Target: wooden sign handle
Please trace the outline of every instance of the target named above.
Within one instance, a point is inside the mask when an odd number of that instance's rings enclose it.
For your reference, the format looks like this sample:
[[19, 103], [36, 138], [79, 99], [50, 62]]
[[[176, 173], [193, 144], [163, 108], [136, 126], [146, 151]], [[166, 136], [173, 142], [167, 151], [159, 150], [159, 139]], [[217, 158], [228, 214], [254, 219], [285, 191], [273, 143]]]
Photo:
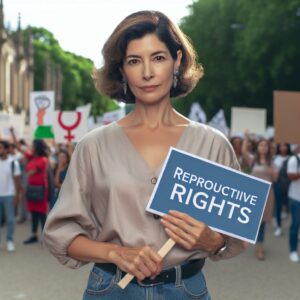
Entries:
[[[162, 246], [158, 252], [159, 255], [163, 258], [166, 256], [173, 247], [175, 245], [175, 241], [170, 238], [169, 238], [166, 243]], [[118, 282], [118, 286], [122, 289], [124, 289], [130, 282], [134, 277], [134, 276], [128, 273]]]

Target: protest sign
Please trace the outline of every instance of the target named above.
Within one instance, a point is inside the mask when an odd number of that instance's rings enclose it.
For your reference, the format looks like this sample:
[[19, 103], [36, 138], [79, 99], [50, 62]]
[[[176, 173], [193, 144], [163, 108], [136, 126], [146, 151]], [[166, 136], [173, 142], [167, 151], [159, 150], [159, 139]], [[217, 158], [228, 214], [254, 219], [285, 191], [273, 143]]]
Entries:
[[54, 91], [36, 91], [30, 93], [30, 125], [36, 127], [36, 126], [45, 125], [51, 125], [53, 124], [54, 112], [55, 102], [54, 95]]
[[300, 92], [274, 91], [273, 104], [274, 110], [273, 114], [274, 118], [275, 136], [275, 141], [278, 143], [289, 143], [300, 144], [300, 136], [299, 132], [300, 124]]
[[188, 214], [219, 232], [251, 243], [255, 243], [271, 183], [243, 173], [185, 152], [172, 148], [169, 153], [161, 174], [146, 209], [148, 211], [155, 214], [162, 215], [166, 213], [170, 210], [177, 210]]
[[203, 110], [201, 106], [198, 102], [194, 102], [191, 106], [190, 111], [188, 118], [191, 120], [201, 123], [206, 123], [206, 114], [204, 110]]
[[103, 124], [105, 125], [113, 122], [116, 121], [120, 120], [122, 118], [126, 115], [125, 107], [120, 108], [120, 109], [104, 113], [103, 116]]
[[54, 123], [53, 130], [54, 128], [55, 139], [57, 143], [78, 142], [88, 131], [87, 116], [83, 112], [75, 111], [56, 111], [55, 114]]
[[229, 129], [226, 122], [224, 111], [223, 109], [220, 109], [208, 123], [208, 125], [219, 130], [225, 135], [228, 137], [229, 135]]
[[6, 139], [11, 139], [11, 133], [10, 128], [12, 127], [14, 128], [16, 137], [19, 138], [23, 137], [25, 124], [25, 114], [10, 114], [0, 113], [0, 134], [1, 138]]
[[266, 130], [266, 109], [254, 108], [232, 107], [231, 112], [231, 136], [243, 134], [246, 130], [250, 130], [250, 133], [252, 133], [260, 135], [264, 135]]

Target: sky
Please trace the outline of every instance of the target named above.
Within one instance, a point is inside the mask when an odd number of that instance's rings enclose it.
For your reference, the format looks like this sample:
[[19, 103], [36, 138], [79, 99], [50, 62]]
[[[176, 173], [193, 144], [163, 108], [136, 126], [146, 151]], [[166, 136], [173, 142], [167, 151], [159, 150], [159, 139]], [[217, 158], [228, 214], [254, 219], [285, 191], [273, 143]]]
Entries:
[[192, 4], [193, 0], [3, 0], [5, 20], [5, 25], [10, 27], [16, 30], [18, 18], [18, 13], [21, 13], [21, 24], [23, 29], [29, 25], [45, 28], [52, 32], [62, 48], [67, 51], [92, 59], [98, 68], [101, 64], [101, 50], [104, 43], [118, 23], [128, 15], [134, 12], [147, 9], [154, 10], [158, 10], [166, 14], [174, 22], [179, 23], [181, 18], [189, 14], [188, 5]]

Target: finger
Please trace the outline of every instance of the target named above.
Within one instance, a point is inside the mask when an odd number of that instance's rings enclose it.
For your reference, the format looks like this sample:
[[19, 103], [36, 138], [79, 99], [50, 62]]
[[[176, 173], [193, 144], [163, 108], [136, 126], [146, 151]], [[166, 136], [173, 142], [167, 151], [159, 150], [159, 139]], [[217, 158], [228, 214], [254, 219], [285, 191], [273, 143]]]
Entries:
[[174, 210], [170, 210], [169, 213], [170, 215], [180, 219], [183, 220], [189, 224], [193, 226], [199, 226], [199, 224], [205, 224], [201, 222], [192, 217], [187, 214]]
[[152, 274], [151, 270], [148, 268], [146, 264], [142, 263], [140, 263], [137, 267], [139, 271], [143, 274], [144, 278], [143, 279], [146, 277], [150, 277]]
[[142, 270], [140, 270], [139, 266], [135, 263], [125, 263], [125, 267], [120, 269], [124, 270], [123, 271], [127, 272], [135, 277], [137, 277], [138, 280], [142, 280], [146, 277]]
[[160, 263], [156, 261], [157, 259], [158, 254], [154, 252], [151, 248], [148, 249], [144, 249], [147, 251], [140, 253], [143, 263], [151, 273], [151, 274], [147, 276], [149, 276], [154, 274], [157, 270], [157, 265]]
[[156, 263], [160, 263], [162, 262], [162, 258], [159, 254], [149, 247], [149, 254], [150, 258], [154, 261], [154, 263], [158, 264]]
[[165, 222], [165, 224], [169, 224], [169, 226], [173, 225], [188, 233], [192, 231], [192, 227], [185, 221], [176, 217], [174, 217], [169, 215], [165, 215], [161, 220], [162, 223]]
[[177, 226], [167, 221], [162, 219], [161, 221], [165, 228], [172, 232], [174, 234], [180, 237], [182, 241], [183, 239], [184, 241], [192, 244], [196, 242], [195, 239], [194, 235], [188, 234], [190, 233], [186, 230], [184, 230]]
[[176, 243], [180, 245], [186, 249], [191, 249], [191, 244], [187, 241], [179, 236], [178, 235], [167, 228], [164, 229], [168, 236], [173, 239]]

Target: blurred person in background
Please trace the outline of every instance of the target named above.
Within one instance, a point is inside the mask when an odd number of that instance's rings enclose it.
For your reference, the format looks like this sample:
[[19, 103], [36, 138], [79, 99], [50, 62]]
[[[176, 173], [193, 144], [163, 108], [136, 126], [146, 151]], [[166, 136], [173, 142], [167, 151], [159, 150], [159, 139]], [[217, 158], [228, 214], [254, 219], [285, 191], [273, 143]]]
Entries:
[[[48, 167], [48, 160], [49, 150], [47, 144], [42, 140], [37, 139], [32, 142], [31, 150], [27, 151], [23, 150], [21, 145], [17, 142], [13, 127], [11, 129], [11, 133], [13, 140], [17, 147], [19, 151], [23, 153], [23, 154], [26, 159], [26, 167], [25, 167], [27, 178], [27, 187], [26, 198], [28, 211], [31, 213], [31, 236], [22, 243], [26, 244], [30, 244], [38, 242], [38, 238], [37, 234], [39, 222], [43, 231], [45, 223], [48, 210], [48, 175], [47, 171]], [[43, 196], [38, 200], [30, 199], [28, 195], [28, 190], [29, 186], [35, 186], [43, 187]]]
[[16, 144], [12, 143], [10, 143], [10, 147], [9, 154], [13, 159], [18, 161], [20, 166], [21, 173], [20, 178], [21, 185], [20, 194], [18, 205], [16, 209], [16, 213], [18, 217], [17, 221], [18, 225], [26, 221], [28, 217], [28, 211], [27, 211], [25, 195], [26, 185], [27, 179], [26, 181], [25, 163], [25, 159], [22, 154], [22, 153], [17, 150], [17, 148]]
[[282, 236], [282, 214], [287, 213], [288, 209], [283, 212], [283, 205], [288, 206], [288, 189], [289, 183], [284, 177], [285, 174], [281, 175], [284, 170], [281, 170], [283, 166], [285, 161], [289, 158], [291, 154], [290, 145], [286, 143], [277, 144], [277, 149], [275, 157], [274, 155], [273, 163], [278, 173], [277, 179], [274, 183], [273, 188], [274, 186], [275, 200], [275, 208], [276, 228], [274, 232], [274, 236]]
[[238, 161], [240, 165], [242, 171], [246, 173], [249, 173], [249, 167], [242, 153], [242, 148], [243, 138], [239, 136], [234, 136], [230, 138], [230, 141], [232, 145], [236, 155]]
[[50, 202], [50, 207], [51, 209], [54, 205], [57, 199], [60, 189], [65, 178], [70, 161], [70, 156], [68, 151], [64, 149], [60, 149], [57, 155], [57, 165], [55, 171], [54, 180], [54, 184], [56, 189], [55, 194], [56, 195], [52, 202]]
[[289, 257], [292, 262], [299, 262], [298, 244], [299, 242], [298, 240], [300, 224], [300, 145], [293, 145], [293, 154], [288, 161], [287, 170], [288, 176], [291, 181], [288, 192], [289, 202], [290, 200], [290, 206], [291, 222], [289, 231], [289, 241], [290, 255]]
[[10, 253], [15, 250], [14, 238], [15, 222], [15, 207], [17, 206], [20, 196], [21, 187], [20, 182], [20, 178], [21, 172], [19, 162], [9, 155], [9, 151], [10, 145], [7, 141], [0, 140], [0, 225], [2, 222], [2, 217], [4, 212], [7, 228], [6, 243], [7, 241], [7, 249]]
[[[256, 150], [254, 154], [248, 151], [249, 135], [249, 131], [245, 131], [245, 136], [242, 147], [242, 152], [246, 160], [248, 165], [251, 169], [250, 174], [254, 176], [273, 183], [278, 175], [274, 166], [272, 163], [271, 150], [270, 142], [266, 139], [262, 138], [258, 140]], [[256, 258], [259, 260], [265, 260], [265, 251], [263, 246], [265, 233], [265, 229], [266, 223], [269, 223], [272, 219], [273, 214], [274, 198], [274, 192], [272, 187], [271, 187], [265, 208], [258, 235], [257, 239], [256, 252]]]

